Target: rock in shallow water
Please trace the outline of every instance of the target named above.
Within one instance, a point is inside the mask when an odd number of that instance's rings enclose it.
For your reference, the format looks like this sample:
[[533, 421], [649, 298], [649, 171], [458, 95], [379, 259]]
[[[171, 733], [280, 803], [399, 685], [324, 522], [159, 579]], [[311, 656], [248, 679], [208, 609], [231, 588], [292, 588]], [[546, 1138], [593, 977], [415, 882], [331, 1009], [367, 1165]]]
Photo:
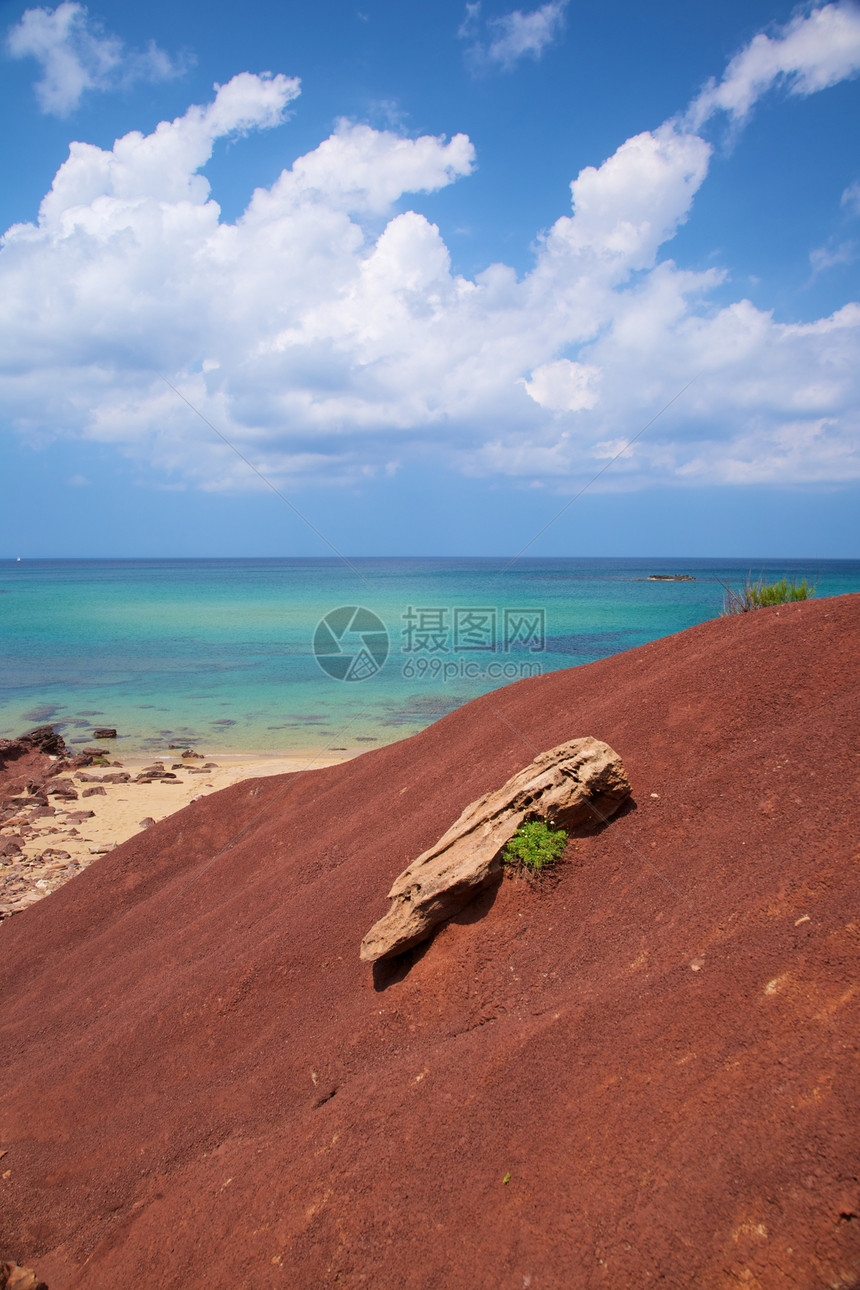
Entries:
[[501, 871], [501, 851], [525, 819], [546, 819], [550, 824], [570, 829], [589, 821], [604, 822], [616, 812], [632, 791], [620, 758], [608, 745], [590, 737], [571, 740], [541, 754], [498, 789], [471, 803], [440, 840], [408, 866], [391, 887], [389, 897], [394, 902], [386, 915], [374, 925], [362, 941], [361, 959], [370, 962], [395, 956], [423, 941], [437, 925], [460, 910]]

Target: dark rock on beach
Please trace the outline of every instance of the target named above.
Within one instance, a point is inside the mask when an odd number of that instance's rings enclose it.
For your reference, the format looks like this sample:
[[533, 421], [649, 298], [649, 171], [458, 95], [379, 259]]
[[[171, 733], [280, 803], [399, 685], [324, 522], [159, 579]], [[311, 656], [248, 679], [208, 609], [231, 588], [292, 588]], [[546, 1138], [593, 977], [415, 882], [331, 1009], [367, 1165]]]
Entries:
[[3, 810], [26, 808], [32, 806], [43, 805], [47, 805], [47, 799], [41, 796], [21, 795], [8, 798], [3, 801]]
[[52, 726], [43, 726], [32, 730], [26, 734], [14, 739], [0, 739], [0, 767], [30, 753], [38, 753], [44, 755], [62, 755], [65, 751], [65, 742]]
[[78, 793], [72, 781], [65, 779], [56, 779], [50, 781], [46, 791], [49, 795], [69, 799], [77, 799]]

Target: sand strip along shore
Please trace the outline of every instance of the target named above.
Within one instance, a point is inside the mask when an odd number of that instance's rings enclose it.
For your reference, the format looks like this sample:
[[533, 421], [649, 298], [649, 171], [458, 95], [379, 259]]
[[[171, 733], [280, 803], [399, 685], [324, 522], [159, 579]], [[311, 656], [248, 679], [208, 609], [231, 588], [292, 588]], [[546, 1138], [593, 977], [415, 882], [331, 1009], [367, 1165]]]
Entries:
[[[11, 837], [19, 841], [20, 853], [0, 857], [0, 918], [19, 912], [55, 890], [99, 856], [197, 799], [246, 779], [289, 773], [335, 765], [350, 758], [340, 754], [311, 750], [287, 754], [221, 754], [188, 760], [173, 752], [146, 757], [130, 756], [108, 766], [90, 766], [70, 774], [79, 795], [77, 800], [53, 803], [52, 813], [38, 816], [27, 810], [0, 826], [0, 843]], [[176, 778], [134, 782], [143, 769], [159, 762]], [[105, 782], [102, 777], [122, 770], [132, 776], [130, 783]], [[84, 797], [86, 789], [103, 790]], [[85, 812], [92, 813], [85, 819], [78, 818]], [[21, 824], [29, 825], [22, 834]]]

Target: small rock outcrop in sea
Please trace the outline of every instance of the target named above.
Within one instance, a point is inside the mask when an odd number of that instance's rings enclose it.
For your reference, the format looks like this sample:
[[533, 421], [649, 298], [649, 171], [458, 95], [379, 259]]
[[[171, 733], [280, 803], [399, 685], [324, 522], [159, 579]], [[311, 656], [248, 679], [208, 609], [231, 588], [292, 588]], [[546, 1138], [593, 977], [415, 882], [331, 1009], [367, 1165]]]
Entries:
[[590, 737], [571, 740], [541, 754], [502, 787], [470, 804], [436, 844], [410, 864], [393, 884], [388, 897], [394, 902], [386, 915], [373, 926], [363, 940], [360, 953], [363, 961], [372, 962], [402, 953], [425, 939], [438, 924], [454, 915], [501, 872], [501, 851], [524, 820], [540, 818], [569, 829], [590, 821], [603, 822], [616, 812], [632, 791], [620, 758], [608, 745]]

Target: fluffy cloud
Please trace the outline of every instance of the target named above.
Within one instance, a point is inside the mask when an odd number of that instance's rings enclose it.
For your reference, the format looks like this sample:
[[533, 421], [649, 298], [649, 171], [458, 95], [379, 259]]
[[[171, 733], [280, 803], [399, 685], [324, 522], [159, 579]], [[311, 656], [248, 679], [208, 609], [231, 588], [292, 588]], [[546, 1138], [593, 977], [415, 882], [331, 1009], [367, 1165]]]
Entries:
[[90, 19], [86, 7], [74, 0], [65, 0], [56, 9], [38, 8], [26, 10], [17, 25], [10, 30], [7, 39], [7, 50], [15, 58], [33, 57], [41, 65], [42, 76], [36, 85], [36, 93], [44, 112], [64, 116], [75, 108], [86, 90], [95, 89], [103, 90], [138, 80], [156, 81], [167, 79], [181, 73], [182, 65], [151, 42], [144, 51], [128, 51], [119, 39], [104, 33], [99, 25]]
[[809, 325], [782, 325], [744, 299], [716, 307], [720, 271], [688, 272], [660, 254], [689, 215], [709, 165], [711, 146], [679, 120], [627, 140], [601, 166], [585, 168], [571, 183], [571, 206], [538, 241], [532, 269], [522, 277], [499, 263], [470, 278], [455, 273], [441, 230], [410, 204], [409, 194], [433, 192], [471, 173], [475, 151], [466, 136], [411, 138], [347, 122], [253, 197], [236, 222], [224, 222], [201, 170], [220, 136], [281, 123], [300, 88], [294, 79], [243, 74], [219, 89], [213, 101], [145, 135], [130, 133], [108, 150], [75, 142], [34, 222], [10, 228], [0, 249], [0, 399], [22, 436], [62, 434], [107, 442], [173, 480], [216, 490], [257, 486], [257, 480], [165, 384], [165, 378], [270, 478], [291, 488], [304, 481], [354, 482], [409, 461], [433, 461], [469, 474], [513, 476], [565, 489], [593, 474], [694, 376], [685, 397], [604, 478], [625, 489], [657, 480], [679, 483], [842, 480], [859, 475], [858, 440], [860, 306], [851, 304]]
[[521, 381], [529, 395], [540, 407], [557, 412], [576, 412], [594, 407], [598, 401], [597, 385], [602, 375], [601, 368], [563, 359], [536, 367], [529, 380]]
[[799, 14], [772, 37], [761, 32], [731, 60], [721, 81], [711, 81], [694, 101], [688, 113], [687, 124], [697, 131], [717, 112], [726, 112], [734, 122], [742, 122], [760, 97], [774, 85], [784, 84], [791, 94], [810, 95], [860, 72], [860, 10], [849, 4], [829, 4], [806, 14]]
[[551, 0], [537, 9], [526, 12], [515, 10], [501, 17], [488, 19], [483, 33], [480, 11], [480, 0], [466, 5], [466, 14], [458, 33], [461, 38], [469, 40], [469, 56], [478, 64], [493, 64], [509, 70], [522, 58], [528, 56], [538, 60], [547, 47], [555, 41], [562, 31], [567, 0]]

